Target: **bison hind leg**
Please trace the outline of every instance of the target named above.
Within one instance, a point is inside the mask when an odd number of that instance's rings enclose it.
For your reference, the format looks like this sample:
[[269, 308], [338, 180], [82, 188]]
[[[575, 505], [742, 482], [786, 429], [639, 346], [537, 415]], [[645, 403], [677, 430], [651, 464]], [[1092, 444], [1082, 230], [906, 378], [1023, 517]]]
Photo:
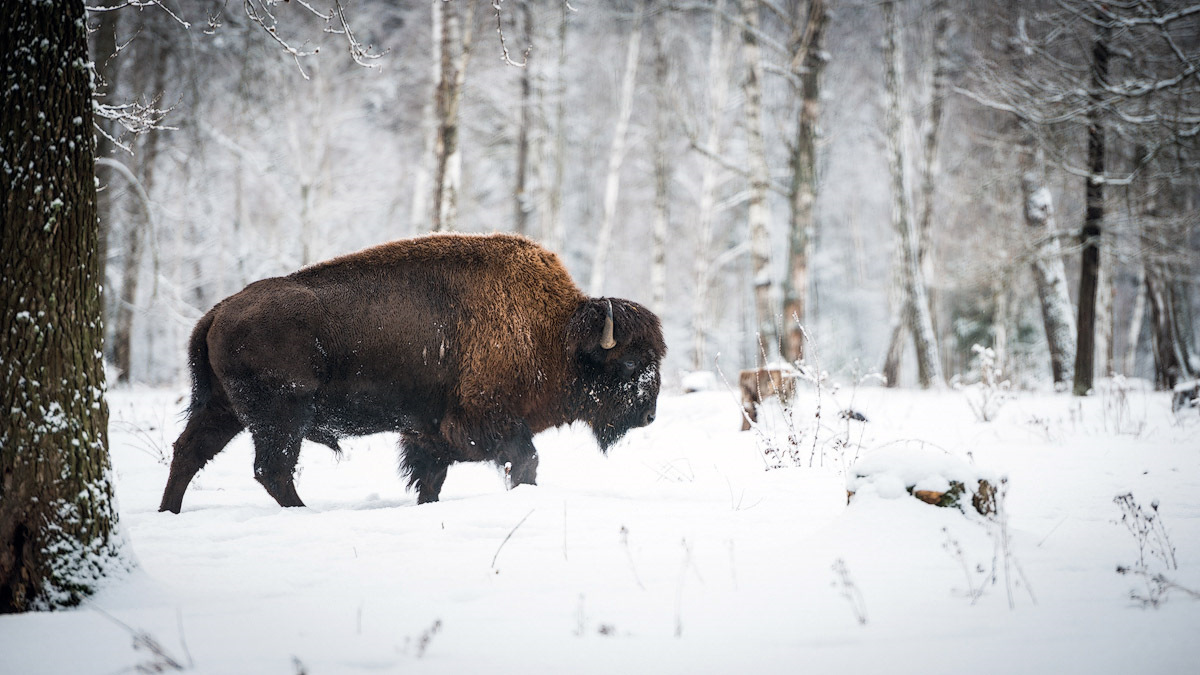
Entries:
[[183, 497], [191, 481], [204, 465], [214, 457], [244, 428], [235, 415], [228, 407], [211, 400], [206, 404], [191, 411], [184, 430], [174, 444], [173, 455], [169, 476], [159, 510], [180, 513]]

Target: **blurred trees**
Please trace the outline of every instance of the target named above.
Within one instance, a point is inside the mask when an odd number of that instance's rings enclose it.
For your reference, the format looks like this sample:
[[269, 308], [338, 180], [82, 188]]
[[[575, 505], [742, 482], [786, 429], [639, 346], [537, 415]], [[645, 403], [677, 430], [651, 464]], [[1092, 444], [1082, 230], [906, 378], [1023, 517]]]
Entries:
[[[341, 57], [347, 36], [321, 33], [322, 20], [291, 2], [272, 6], [274, 27], [302, 58], [280, 47], [242, 8], [207, 2], [179, 9], [188, 29], [154, 7], [97, 14], [94, 23], [118, 16], [112, 43], [92, 35], [97, 52], [125, 45], [113, 59], [95, 55], [108, 86], [105, 103], [169, 106], [171, 130], [106, 155], [127, 167], [139, 186], [100, 166], [109, 236], [108, 302], [113, 362], [123, 379], [178, 382], [183, 372], [182, 344], [191, 324], [209, 305], [250, 281], [381, 241], [450, 226], [466, 231], [519, 230], [553, 247], [591, 292], [637, 298], [660, 309], [671, 345], [667, 382], [681, 369], [736, 369], [777, 353], [788, 361], [807, 357], [802, 325], [826, 370], [867, 371], [881, 368], [892, 350], [891, 379], [929, 381], [972, 372], [973, 343], [994, 347], [1008, 376], [1023, 384], [1071, 377], [1078, 339], [1101, 335], [1091, 374], [1105, 377], [1116, 368], [1168, 384], [1195, 374], [1197, 143], [1199, 9], [1175, 2], [896, 0], [896, 136], [898, 184], [889, 168], [883, 15], [876, 4], [859, 0], [680, 0], [668, 2], [527, 0], [396, 3], [365, 0], [345, 4], [359, 49], [384, 54], [367, 70]], [[891, 217], [893, 197], [904, 198], [917, 274], [926, 277], [928, 318], [919, 330], [888, 330], [912, 324], [891, 270], [908, 270]], [[1092, 331], [1077, 320], [1081, 283], [1094, 277], [1097, 299]], [[1092, 78], [1096, 36], [1107, 43], [1108, 75]], [[1103, 167], [1088, 159], [1089, 126], [1104, 140]]]

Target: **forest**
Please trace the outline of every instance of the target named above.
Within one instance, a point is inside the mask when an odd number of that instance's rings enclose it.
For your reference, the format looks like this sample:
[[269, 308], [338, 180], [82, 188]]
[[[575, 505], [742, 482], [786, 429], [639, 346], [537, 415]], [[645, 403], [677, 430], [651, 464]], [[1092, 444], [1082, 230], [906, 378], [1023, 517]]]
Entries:
[[441, 230], [522, 232], [558, 252], [585, 293], [636, 298], [660, 313], [671, 348], [664, 374], [669, 387], [691, 371], [735, 372], [758, 364], [806, 359], [847, 377], [878, 373], [890, 385], [939, 386], [976, 377], [976, 345], [992, 349], [1004, 379], [1023, 389], [1050, 383], [1086, 394], [1096, 379], [1116, 375], [1150, 379], [1163, 389], [1196, 376], [1197, 265], [1200, 248], [1200, 9], [1186, 2], [1043, 0], [1004, 2], [811, 0], [387, 2], [162, 2], [114, 0], [88, 12], [96, 81], [99, 199], [105, 274], [106, 360], [114, 383], [178, 384], [186, 380], [183, 344], [194, 322], [217, 301], [253, 281], [387, 240]]
[[[40, 0], [12, 5], [0, 27], [0, 412], [0, 651], [12, 672], [724, 672], [854, 668], [871, 672], [1188, 672], [1200, 659], [1200, 517], [1196, 436], [1200, 406], [1200, 5], [1186, 0], [424, 0]], [[230, 336], [215, 366], [219, 332], [188, 334], [217, 303], [249, 284], [381, 243], [440, 232], [518, 233], [557, 253], [582, 295], [544, 251], [519, 238], [446, 236], [403, 244], [504, 274], [474, 274], [457, 297], [430, 267], [361, 291], [401, 303], [426, 283], [428, 296], [382, 314], [417, 317], [456, 297], [468, 332], [409, 361], [395, 358], [396, 335], [340, 306], [358, 363], [392, 398], [347, 394], [322, 426], [315, 391], [336, 393], [324, 334], [267, 324], [249, 350], [239, 320], [205, 319]], [[512, 267], [543, 270], [532, 312], [479, 299], [508, 295]], [[521, 257], [470, 256], [486, 240], [526, 251]], [[221, 306], [279, 308], [271, 292]], [[464, 389], [463, 363], [488, 371]], [[436, 319], [404, 323], [444, 337]]]

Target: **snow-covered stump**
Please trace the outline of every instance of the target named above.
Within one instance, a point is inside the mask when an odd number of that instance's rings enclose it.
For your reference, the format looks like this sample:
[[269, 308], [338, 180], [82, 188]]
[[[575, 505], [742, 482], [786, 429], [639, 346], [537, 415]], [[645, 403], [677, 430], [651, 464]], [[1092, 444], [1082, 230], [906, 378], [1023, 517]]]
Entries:
[[796, 390], [796, 380], [801, 373], [789, 364], [774, 364], [761, 368], [739, 371], [738, 384], [743, 406], [743, 422], [742, 431], [748, 431], [757, 421], [758, 407], [768, 398], [774, 396], [778, 398], [785, 409], [789, 409]]
[[954, 507], [964, 511], [968, 502], [980, 515], [987, 516], [997, 512], [996, 487], [999, 483], [997, 476], [945, 452], [921, 447], [898, 447], [878, 450], [866, 456], [849, 469], [847, 483], [847, 501], [858, 495], [873, 494], [885, 499], [895, 499], [910, 495], [926, 503], [942, 507]]
[[1174, 413], [1188, 408], [1200, 410], [1200, 380], [1191, 380], [1193, 381], [1183, 382], [1178, 384], [1173, 388], [1171, 409]]

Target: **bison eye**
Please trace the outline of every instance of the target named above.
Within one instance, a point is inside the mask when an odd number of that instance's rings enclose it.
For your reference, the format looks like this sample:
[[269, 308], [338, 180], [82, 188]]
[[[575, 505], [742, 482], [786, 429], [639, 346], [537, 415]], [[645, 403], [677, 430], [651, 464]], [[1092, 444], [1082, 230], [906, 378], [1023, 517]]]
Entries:
[[631, 360], [626, 360], [623, 364], [625, 371], [631, 373], [636, 367], [636, 362]]

